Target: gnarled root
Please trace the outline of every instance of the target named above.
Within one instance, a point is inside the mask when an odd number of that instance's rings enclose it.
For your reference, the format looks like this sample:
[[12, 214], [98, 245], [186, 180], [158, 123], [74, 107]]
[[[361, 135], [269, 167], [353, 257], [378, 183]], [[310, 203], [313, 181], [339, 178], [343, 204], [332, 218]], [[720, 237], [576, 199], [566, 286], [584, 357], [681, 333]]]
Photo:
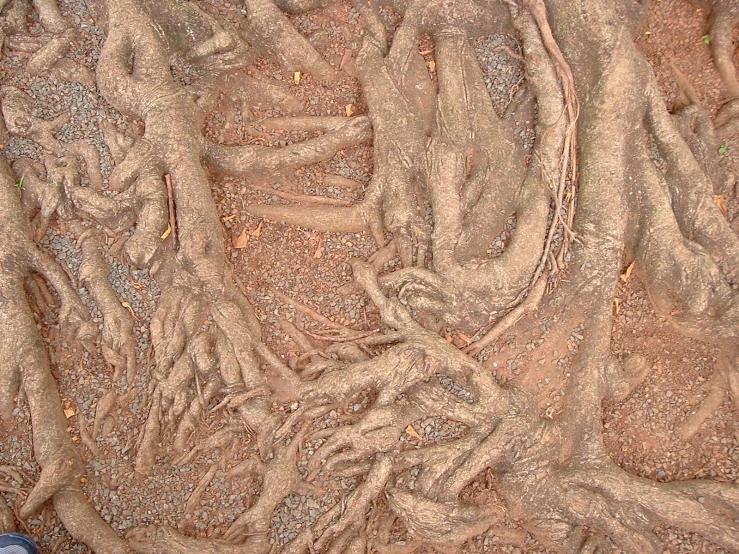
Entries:
[[299, 34], [275, 5], [269, 0], [246, 0], [245, 4], [249, 15], [249, 27], [247, 34], [254, 42], [274, 55], [288, 75], [298, 71], [311, 73], [321, 80], [330, 81], [335, 80], [335, 73], [332, 67], [321, 57], [307, 40]]
[[[631, 28], [639, 13], [604, 2], [574, 3], [569, 0], [507, 0], [510, 19], [522, 39], [527, 88], [537, 101], [536, 138], [531, 153], [520, 147], [510, 115], [496, 115], [475, 57], [474, 40], [499, 28], [500, 8], [483, 9], [472, 0], [444, 3], [413, 0], [393, 3], [404, 15], [390, 45], [375, 6], [356, 2], [369, 27], [356, 64], [369, 108], [369, 117], [278, 119], [272, 126], [322, 134], [280, 149], [212, 143], [200, 134], [206, 114], [218, 101], [220, 72], [254, 60], [249, 41], [277, 57], [284, 68], [331, 79], [333, 72], [279, 10], [302, 11], [323, 1], [247, 0], [246, 30], [216, 20], [191, 2], [103, 0], [90, 3], [108, 34], [97, 71], [99, 90], [117, 110], [143, 122], [143, 135], [131, 140], [109, 127], [104, 132], [117, 166], [107, 181], [114, 194], [101, 195], [96, 156], [80, 144], [66, 145], [55, 136], [61, 122], [33, 118], [30, 98], [12, 87], [3, 87], [2, 108], [9, 132], [33, 140], [56, 157], [45, 157], [46, 177], [39, 165], [23, 159], [16, 167], [28, 176], [28, 189], [19, 196], [16, 177], [0, 162], [0, 218], [15, 240], [0, 242], [1, 351], [10, 353], [0, 363], [0, 418], [9, 418], [22, 385], [30, 406], [40, 477], [21, 510], [26, 517], [51, 498], [70, 533], [100, 552], [128, 553], [131, 549], [91, 511], [79, 486], [83, 464], [66, 431], [67, 423], [25, 293], [24, 281], [42, 305], [54, 304], [46, 282], [59, 294], [62, 316], [89, 345], [95, 332], [63, 270], [34, 247], [26, 217], [34, 217], [38, 237], [55, 218], [77, 237], [84, 261], [78, 275], [103, 314], [103, 355], [130, 384], [136, 374], [133, 315], [118, 300], [108, 280], [99, 233], [76, 221], [88, 217], [112, 235], [132, 232], [119, 251], [137, 267], [149, 268], [162, 293], [150, 327], [154, 361], [144, 398], [149, 412], [136, 450], [135, 473], [150, 475], [158, 454], [172, 454], [175, 466], [192, 462], [205, 451], [227, 450], [250, 438], [256, 453], [231, 472], [261, 475], [260, 497], [228, 528], [223, 540], [189, 538], [169, 529], [134, 531], [130, 543], [138, 552], [286, 553], [392, 551], [389, 528], [398, 521], [410, 546], [455, 547], [503, 518], [504, 507], [475, 505], [464, 493], [483, 474], [496, 486], [506, 509], [545, 545], [569, 551], [596, 551], [604, 536], [626, 551], [660, 552], [654, 526], [674, 522], [733, 550], [739, 549], [737, 486], [700, 481], [658, 484], [626, 474], [609, 459], [601, 435], [601, 403], [622, 401], [645, 379], [650, 364], [638, 354], [619, 362], [611, 351], [613, 294], [623, 263], [632, 261], [658, 309], [688, 335], [715, 340], [722, 349], [708, 403], [681, 430], [689, 436], [729, 390], [739, 400], [737, 365], [739, 241], [715, 205], [714, 195], [723, 185], [706, 148], [706, 118], [694, 102], [673, 117], [664, 110], [649, 66], [635, 51], [627, 28], [615, 24], [625, 14]], [[250, 213], [324, 230], [370, 232], [381, 249], [372, 262], [352, 261], [354, 279], [378, 309], [384, 333], [364, 333], [331, 324], [333, 345], [320, 353], [297, 327], [286, 326], [304, 354], [285, 363], [262, 342], [259, 321], [227, 264], [222, 230], [205, 167], [240, 177], [271, 176], [322, 160], [373, 137], [376, 168], [362, 203], [352, 206], [248, 206]], [[351, 478], [334, 502], [287, 544], [269, 545], [274, 512], [288, 495], [329, 488], [340, 478]], [[500, 338], [506, 329], [525, 330], [531, 340], [496, 351], [502, 361], [513, 349], [522, 374], [510, 384], [469, 356]], [[68, 25], [55, 17], [50, 0], [36, 0], [42, 23], [58, 35], [31, 60], [41, 69], [61, 52]], [[443, 323], [474, 330], [498, 321], [491, 334], [464, 352], [436, 332]], [[212, 72], [193, 93], [171, 79], [171, 54]], [[91, 438], [80, 432], [89, 449], [120, 399], [112, 389], [100, 398]], [[224, 421], [195, 447], [190, 442], [202, 417], [225, 409]], [[516, 229], [500, 257], [488, 257], [487, 247], [515, 215]], [[425, 416], [447, 420], [452, 432], [438, 439], [416, 425]], [[193, 510], [218, 469], [212, 463], [185, 507]], [[651, 136], [669, 167], [659, 172], [643, 151]], [[430, 73], [417, 45], [425, 32], [433, 43], [434, 70]], [[404, 268], [383, 277], [377, 273], [396, 252]], [[94, 187], [80, 187], [77, 155], [83, 159]], [[554, 347], [566, 350], [567, 371], [547, 358]], [[552, 406], [547, 393], [559, 386], [565, 399]], [[249, 103], [257, 93], [251, 90], [227, 101]], [[314, 199], [291, 195], [287, 200], [314, 204]], [[578, 344], [566, 343], [575, 328]], [[342, 412], [328, 424], [326, 414]]]
[[79, 479], [83, 471], [83, 462], [67, 431], [67, 420], [62, 411], [60, 399], [47, 355], [40, 337], [23, 289], [23, 279], [29, 270], [34, 269], [46, 277], [63, 296], [62, 300], [69, 309], [71, 304], [81, 306], [79, 299], [72, 301], [74, 292], [60, 268], [38, 251], [30, 239], [31, 232], [22, 210], [15, 185], [16, 179], [5, 162], [0, 159], [0, 217], [13, 240], [2, 241], [0, 256], [4, 261], [0, 270], [0, 285], [3, 291], [4, 305], [0, 313], [3, 329], [1, 348], [5, 355], [0, 368], [0, 418], [9, 418], [21, 382], [29, 406], [34, 427], [34, 451], [36, 460], [41, 467], [41, 475], [20, 512], [24, 517], [33, 513], [47, 500], [52, 499], [59, 517], [73, 536], [97, 551], [124, 554], [130, 553], [130, 549], [94, 511], [87, 502], [81, 488]]

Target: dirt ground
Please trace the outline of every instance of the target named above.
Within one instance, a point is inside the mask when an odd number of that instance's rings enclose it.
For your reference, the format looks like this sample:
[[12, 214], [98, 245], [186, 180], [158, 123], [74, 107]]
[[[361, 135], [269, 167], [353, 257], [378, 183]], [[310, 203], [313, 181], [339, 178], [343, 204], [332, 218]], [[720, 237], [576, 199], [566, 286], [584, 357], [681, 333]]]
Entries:
[[[148, 325], [160, 293], [146, 271], [136, 271], [112, 260], [111, 283], [137, 319], [137, 353], [141, 369], [135, 387], [92, 426], [113, 384], [111, 366], [61, 338], [55, 312], [38, 313], [38, 324], [50, 349], [70, 428], [87, 464], [85, 492], [96, 509], [121, 534], [146, 525], [170, 525], [196, 536], [219, 537], [258, 494], [261, 486], [237, 465], [256, 447], [246, 433], [226, 457], [219, 449], [195, 450], [180, 460], [162, 454], [150, 478], [135, 480], [133, 465], [138, 434], [147, 416], [137, 394], [146, 388], [151, 365]], [[370, 332], [378, 327], [378, 315], [364, 294], [340, 289], [351, 280], [350, 258], [369, 258], [375, 250], [373, 239], [363, 235], [313, 232], [256, 218], [245, 212], [247, 204], [289, 202], [289, 194], [319, 195], [348, 203], [358, 201], [373, 171], [370, 145], [340, 152], [332, 160], [285, 175], [281, 182], [255, 182], [212, 175], [211, 185], [229, 243], [227, 253], [262, 322], [264, 342], [290, 363], [301, 351], [283, 329], [290, 320], [317, 336], [324, 327], [310, 311], [353, 329]], [[660, 481], [705, 477], [739, 483], [739, 420], [727, 396], [720, 411], [709, 418], [691, 440], [682, 442], [676, 430], [705, 397], [716, 353], [711, 346], [681, 336], [655, 314], [637, 273], [623, 278], [618, 290], [613, 348], [615, 354], [643, 353], [653, 368], [647, 380], [626, 402], [604, 407], [605, 441], [614, 460], [629, 472]], [[99, 149], [105, 179], [113, 166], [100, 130], [104, 121], [132, 130], [140, 123], [128, 120], [106, 104], [90, 80], [104, 36], [87, 11], [84, 0], [60, 0], [61, 11], [73, 19], [80, 32], [65, 71], [55, 69], [50, 75], [31, 76], [23, 72], [28, 53], [6, 45], [0, 64], [0, 83], [19, 87], [36, 100], [37, 116], [49, 118], [68, 113], [70, 119], [57, 136], [63, 141], [83, 140]], [[246, 70], [249, 75], [277, 83], [299, 99], [298, 110], [311, 115], [358, 115], [367, 113], [352, 61], [360, 43], [361, 20], [348, 2], [293, 17], [293, 23], [340, 73], [340, 79], [329, 87], [314, 81], [310, 75], [285, 75], [270, 61], [262, 58]], [[721, 83], [704, 40], [706, 17], [685, 0], [653, 0], [645, 27], [640, 32], [636, 43], [655, 69], [669, 105], [677, 96], [674, 67], [687, 76], [713, 115], [723, 102]], [[219, 108], [208, 120], [205, 132], [222, 144], [283, 145], [306, 138], [306, 134], [270, 131], [268, 119], [289, 114], [270, 105], [244, 106], [233, 101], [228, 92], [239, 86], [238, 78], [223, 83]], [[39, 476], [32, 453], [30, 416], [21, 397], [11, 426], [0, 429], [0, 493], [13, 507]], [[354, 486], [353, 479], [334, 479], [303, 495], [290, 495], [274, 513], [271, 539], [281, 544], [288, 541]], [[524, 76], [520, 68], [499, 46], [517, 47], [511, 37], [492, 37], [479, 43], [478, 51], [493, 99], [507, 97]], [[88, 547], [73, 542], [48, 505], [21, 525], [39, 544], [42, 553], [83, 553]], [[530, 535], [510, 520], [508, 536], [482, 534], [465, 544], [463, 552], [543, 552]], [[51, 228], [41, 245], [58, 259], [76, 284], [80, 255], [70, 238]], [[462, 433], [451, 422], [430, 418], [413, 423], [415, 433], [403, 438], [410, 448], [418, 442], [441, 442]], [[666, 527], [658, 531], [666, 552], [723, 552], [703, 538]], [[192, 446], [232, 424], [232, 416], [225, 407], [213, 406], [193, 440]], [[32, 143], [2, 137], [4, 153], [11, 162], [23, 157], [39, 158], [40, 152]], [[323, 426], [336, 426], [367, 406], [371, 399], [359, 397], [353, 405], [327, 414]], [[468, 497], [487, 503], [497, 502], [492, 481], [482, 479], [468, 487]], [[726, 167], [739, 169], [739, 139], [735, 136], [724, 137]], [[204, 0], [198, 3], [224, 17], [239, 9], [238, 3]], [[201, 76], [185, 64], [175, 65], [175, 77], [185, 84], [196, 85]], [[488, 366], [502, 379], [516, 379], [515, 359], [504, 367]], [[739, 233], [739, 207], [736, 200], [727, 199], [728, 216]], [[419, 47], [433, 72], [433, 54], [421, 40]], [[396, 15], [386, 12], [386, 25], [398, 24]], [[526, 123], [522, 121], [521, 140], [530, 140]], [[403, 529], [396, 529], [396, 544], [403, 545]], [[79, 291], [95, 314], [93, 302], [80, 287]], [[2, 466], [16, 466], [21, 473], [3, 472]], [[553, 391], [552, 404], [556, 407], [558, 391]], [[450, 341], [460, 337], [449, 329]], [[504, 336], [499, 345], [516, 339]], [[386, 268], [400, 264], [391, 259]]]

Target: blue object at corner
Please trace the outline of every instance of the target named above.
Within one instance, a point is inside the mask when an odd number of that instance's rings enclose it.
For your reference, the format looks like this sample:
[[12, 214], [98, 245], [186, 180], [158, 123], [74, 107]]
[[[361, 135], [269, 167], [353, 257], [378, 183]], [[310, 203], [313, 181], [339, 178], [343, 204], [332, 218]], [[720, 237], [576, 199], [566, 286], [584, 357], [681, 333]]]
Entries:
[[7, 533], [3, 534], [0, 534], [0, 554], [38, 554], [38, 551], [32, 539], [25, 535], [14, 533]]

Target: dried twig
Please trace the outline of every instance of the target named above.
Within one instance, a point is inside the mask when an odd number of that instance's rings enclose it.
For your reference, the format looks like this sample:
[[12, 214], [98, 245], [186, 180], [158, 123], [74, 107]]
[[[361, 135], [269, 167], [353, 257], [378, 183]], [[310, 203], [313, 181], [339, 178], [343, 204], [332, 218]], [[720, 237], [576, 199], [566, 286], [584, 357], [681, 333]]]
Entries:
[[250, 184], [251, 187], [269, 195], [273, 195], [286, 200], [310, 204], [321, 204], [335, 206], [349, 206], [353, 203], [344, 200], [319, 196], [297, 194], [284, 191], [257, 184]]
[[333, 335], [313, 333], [306, 330], [304, 332], [315, 339], [332, 342], [344, 343], [353, 342], [379, 333], [381, 329], [374, 329], [374, 330], [363, 332], [354, 332], [349, 335]]
[[171, 177], [169, 174], [165, 174], [164, 179], [166, 184], [168, 199], [168, 207], [169, 217], [170, 235], [172, 242], [172, 246], [176, 251], [178, 248], [178, 241], [176, 221], [175, 205]]
[[[292, 298], [279, 291], [275, 290], [274, 293], [278, 299], [293, 306], [297, 311], [315, 320], [315, 321], [328, 327], [337, 330], [341, 335], [348, 336], [355, 334], [356, 332], [350, 328], [335, 322], [320, 314], [311, 308]], [[310, 334], [306, 330], [305, 333]]]

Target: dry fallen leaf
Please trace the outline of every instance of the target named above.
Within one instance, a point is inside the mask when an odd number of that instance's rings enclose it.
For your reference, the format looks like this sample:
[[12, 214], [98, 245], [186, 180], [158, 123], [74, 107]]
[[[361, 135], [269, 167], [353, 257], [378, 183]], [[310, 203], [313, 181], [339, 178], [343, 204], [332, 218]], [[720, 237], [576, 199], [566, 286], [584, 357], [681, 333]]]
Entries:
[[170, 235], [171, 231], [171, 227], [168, 223], [168, 226], [166, 230], [161, 236], [161, 240], [164, 240]]
[[136, 316], [134, 311], [130, 303], [126, 301], [122, 301], [121, 304], [124, 308], [128, 309], [131, 315], [136, 321], [140, 321], [138, 317]]
[[67, 419], [68, 419], [76, 415], [76, 411], [75, 408], [70, 406], [71, 407], [65, 408], [64, 409], [64, 414]]
[[432, 60], [428, 62], [429, 69], [431, 72], [435, 72], [436, 70], [436, 65], [434, 60]]
[[296, 85], [299, 85], [301, 80], [301, 72], [297, 71], [295, 72], [294, 73], [294, 81]]
[[620, 311], [620, 300], [621, 299], [617, 298], [612, 299], [614, 300], [615, 313], [618, 314]]
[[726, 217], [728, 214], [728, 212], [724, 196], [722, 195], [716, 195], [715, 197], [719, 208], [722, 214]]
[[346, 105], [345, 109], [347, 117], [351, 117], [354, 113], [354, 109], [352, 104], [347, 104], [349, 105]]
[[322, 257], [322, 241], [319, 241], [316, 250], [314, 254], [314, 259], [318, 259]]
[[261, 221], [260, 221], [256, 229], [250, 232], [249, 234], [254, 237], [257, 238], [260, 236], [263, 222]]
[[423, 440], [422, 438], [417, 432], [412, 425], [408, 425], [405, 430], [406, 433], [413, 438], [417, 440]]
[[246, 228], [244, 228], [241, 233], [241, 234], [236, 237], [232, 239], [232, 244], [234, 248], [238, 249], [242, 249], [246, 247], [248, 242], [248, 238]]
[[224, 223], [229, 221], [237, 217], [237, 214], [235, 214], [222, 218], [222, 222]]
[[466, 347], [467, 346], [471, 345], [472, 339], [464, 333], [460, 331], [458, 333], [459, 338], [460, 338], [466, 343]]
[[629, 279], [633, 269], [635, 262], [632, 262], [628, 267], [626, 270], [620, 277], [623, 282], [627, 282]]

